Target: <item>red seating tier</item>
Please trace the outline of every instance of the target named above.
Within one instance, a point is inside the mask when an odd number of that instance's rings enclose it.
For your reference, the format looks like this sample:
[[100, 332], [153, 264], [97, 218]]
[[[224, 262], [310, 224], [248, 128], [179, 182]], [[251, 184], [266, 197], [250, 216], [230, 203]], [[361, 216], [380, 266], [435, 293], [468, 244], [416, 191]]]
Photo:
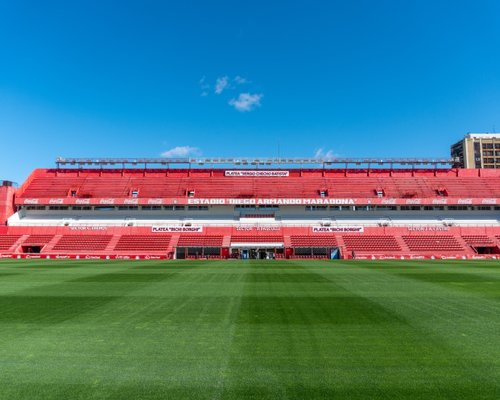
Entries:
[[440, 235], [424, 236], [426, 235], [418, 236], [403, 236], [403, 239], [411, 251], [449, 251], [460, 252], [465, 251], [461, 244], [457, 241], [455, 237], [448, 235]]
[[32, 234], [21, 244], [26, 245], [43, 245], [49, 243], [54, 237], [54, 235], [42, 235]]
[[291, 236], [291, 245], [294, 247], [326, 247], [337, 246], [337, 241], [334, 235], [318, 235], [314, 236], [302, 235]]
[[170, 235], [159, 235], [155, 236], [147, 235], [122, 235], [116, 245], [114, 249], [116, 251], [140, 251], [163, 252], [167, 251], [170, 243], [171, 237]]
[[439, 189], [451, 197], [480, 197], [491, 198], [500, 197], [500, 176], [483, 176], [479, 173], [475, 176], [462, 176], [444, 171], [436, 176], [425, 170], [406, 173], [373, 171], [369, 176], [364, 170], [354, 171], [349, 169], [343, 177], [342, 172], [324, 172], [320, 170], [300, 171], [291, 171], [289, 177], [225, 177], [222, 170], [154, 170], [142, 171], [126, 169], [122, 170], [110, 170], [88, 169], [78, 171], [72, 170], [37, 170], [21, 189], [18, 198], [74, 197], [80, 198], [95, 197], [128, 198], [134, 190], [139, 198], [165, 198], [186, 196], [187, 191], [194, 191], [197, 198], [212, 198], [216, 197], [237, 198], [253, 197], [264, 198], [319, 198], [319, 190], [328, 192], [328, 196], [342, 198], [377, 197], [377, 188], [383, 191], [385, 197], [396, 198], [418, 197], [423, 198], [436, 197]]
[[182, 247], [221, 247], [223, 242], [223, 236], [213, 235], [202, 236], [196, 235], [198, 236], [190, 235], [184, 235], [179, 238], [177, 246]]
[[0, 250], [7, 250], [11, 248], [16, 242], [21, 236], [22, 235], [0, 235]]
[[283, 237], [279, 235], [259, 235], [261, 236], [253, 235], [233, 235], [231, 238], [231, 242], [236, 243], [283, 243]]
[[54, 251], [101, 251], [105, 250], [113, 235], [63, 235], [56, 244], [53, 248]]
[[342, 235], [347, 251], [356, 251], [383, 252], [398, 252], [402, 250], [395, 237], [387, 235]]
[[462, 235], [462, 237], [468, 245], [475, 247], [485, 247], [494, 246], [494, 244], [493, 240], [489, 237], [485, 235]]

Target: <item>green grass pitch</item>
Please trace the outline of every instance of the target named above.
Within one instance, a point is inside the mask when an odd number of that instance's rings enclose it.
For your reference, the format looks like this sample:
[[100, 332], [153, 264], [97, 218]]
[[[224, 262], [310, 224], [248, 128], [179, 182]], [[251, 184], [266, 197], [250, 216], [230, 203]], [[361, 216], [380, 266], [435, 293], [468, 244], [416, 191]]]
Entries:
[[335, 261], [93, 261], [5, 260], [0, 262], [0, 399], [387, 399], [500, 399], [500, 263], [496, 261]]

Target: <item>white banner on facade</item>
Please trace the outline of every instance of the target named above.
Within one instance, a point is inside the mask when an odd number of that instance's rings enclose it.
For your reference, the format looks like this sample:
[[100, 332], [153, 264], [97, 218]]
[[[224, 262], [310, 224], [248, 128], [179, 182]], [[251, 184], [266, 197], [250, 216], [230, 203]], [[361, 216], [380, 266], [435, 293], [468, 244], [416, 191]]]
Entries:
[[320, 226], [322, 227], [312, 227], [312, 232], [315, 233], [360, 233], [364, 232], [364, 227], [362, 226], [354, 226], [330, 227], [326, 227]]
[[225, 170], [225, 176], [230, 177], [289, 177], [289, 171], [273, 170]]
[[201, 226], [181, 226], [167, 225], [165, 226], [152, 226], [152, 232], [155, 233], [199, 233], [203, 232], [203, 227]]

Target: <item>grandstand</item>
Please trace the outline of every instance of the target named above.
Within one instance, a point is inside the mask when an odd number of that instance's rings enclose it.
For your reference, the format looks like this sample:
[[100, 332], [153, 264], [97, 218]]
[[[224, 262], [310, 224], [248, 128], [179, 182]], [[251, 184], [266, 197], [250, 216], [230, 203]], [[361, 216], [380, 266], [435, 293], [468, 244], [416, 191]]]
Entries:
[[328, 258], [500, 258], [500, 171], [495, 169], [461, 169], [454, 166], [452, 160], [427, 160], [393, 159], [387, 160], [287, 159], [158, 159], [136, 160], [112, 159], [58, 159], [56, 168], [35, 170], [18, 189], [5, 180], [0, 187], [0, 257], [95, 258]]

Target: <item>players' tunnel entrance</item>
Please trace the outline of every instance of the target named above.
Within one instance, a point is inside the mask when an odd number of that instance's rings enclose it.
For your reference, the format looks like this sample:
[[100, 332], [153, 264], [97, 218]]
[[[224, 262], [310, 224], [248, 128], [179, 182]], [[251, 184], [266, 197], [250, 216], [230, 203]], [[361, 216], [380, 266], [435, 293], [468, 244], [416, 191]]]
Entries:
[[37, 245], [28, 245], [26, 246], [22, 246], [22, 253], [31, 254], [37, 254], [41, 253], [41, 250], [43, 246]]
[[478, 254], [500, 254], [500, 248], [497, 246], [471, 246], [476, 252]]
[[284, 249], [281, 247], [276, 248], [272, 247], [232, 247], [231, 250], [231, 258], [248, 259], [262, 259], [260, 260], [269, 259], [284, 258]]

